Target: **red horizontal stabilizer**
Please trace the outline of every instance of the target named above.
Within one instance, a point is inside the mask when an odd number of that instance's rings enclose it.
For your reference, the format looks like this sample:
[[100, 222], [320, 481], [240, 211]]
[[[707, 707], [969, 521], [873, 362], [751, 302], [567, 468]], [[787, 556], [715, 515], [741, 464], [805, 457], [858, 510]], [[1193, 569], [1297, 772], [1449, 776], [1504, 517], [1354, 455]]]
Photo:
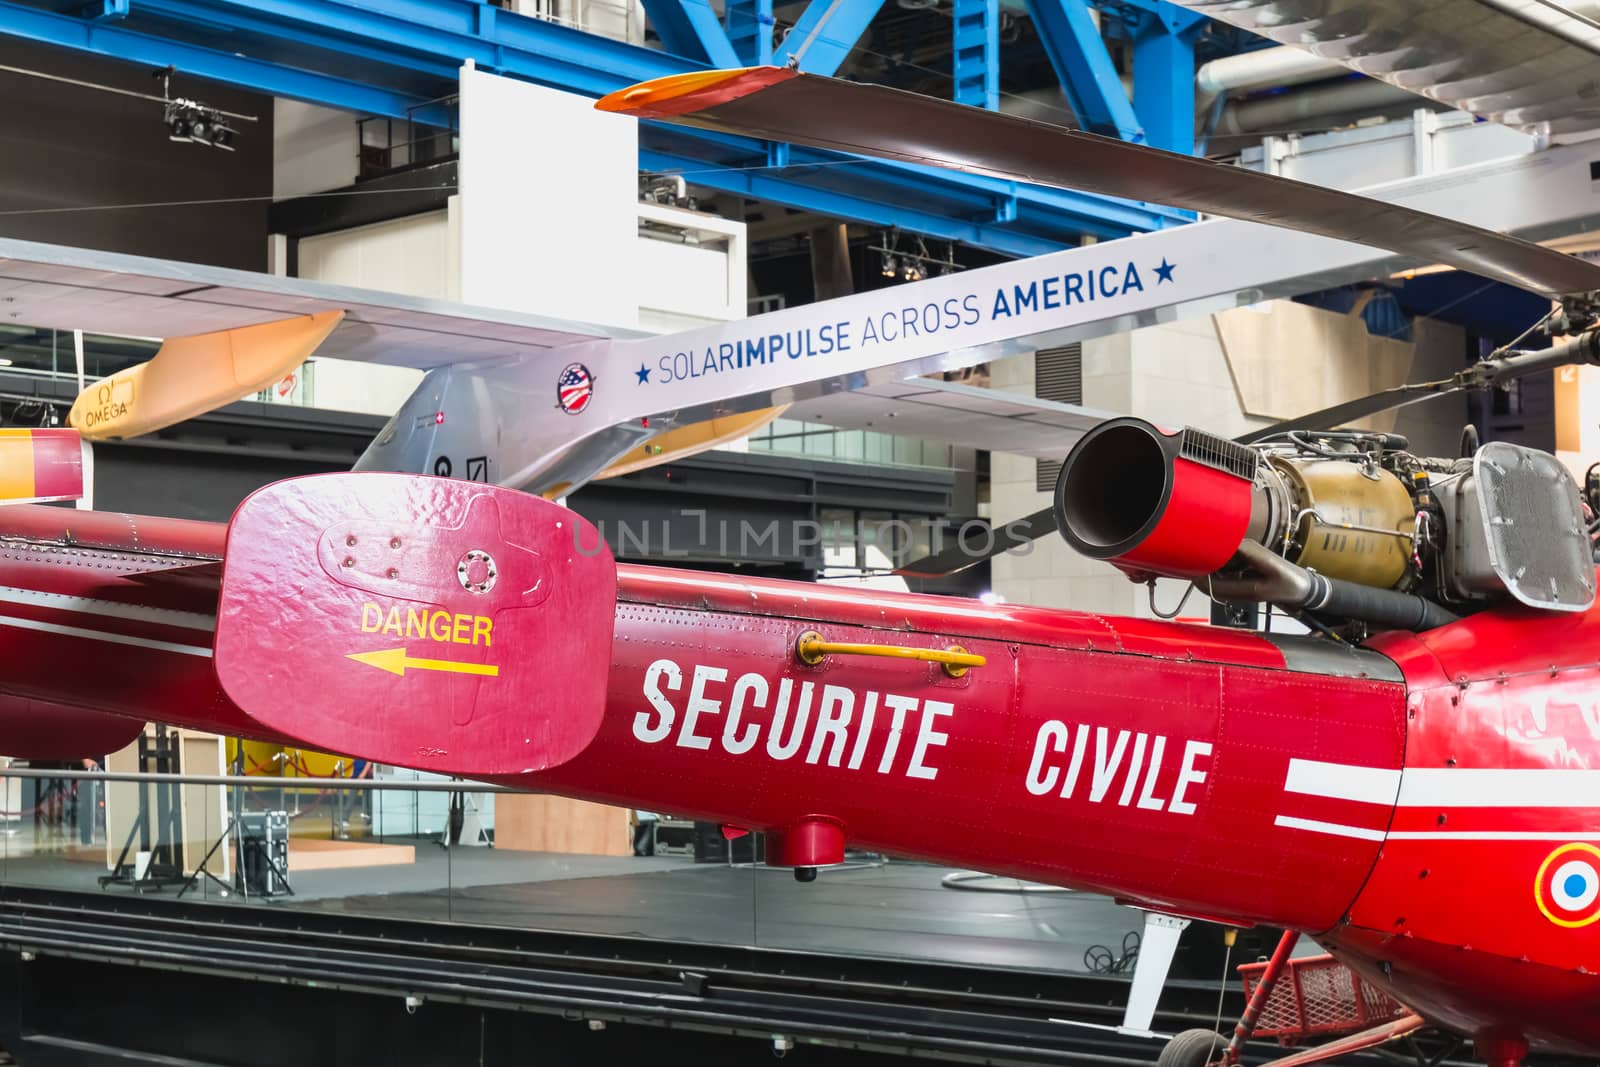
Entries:
[[0, 755], [29, 760], [73, 760], [87, 757], [100, 760], [132, 743], [144, 728], [144, 721], [78, 708], [69, 705], [0, 693]]
[[215, 668], [223, 689], [244, 711], [269, 729], [323, 748], [419, 769], [468, 776], [512, 775], [547, 769], [577, 756], [594, 737], [603, 716], [615, 608], [616, 564], [597, 532], [579, 515], [537, 497], [474, 482], [384, 473], [318, 475], [275, 483], [242, 503], [229, 528], [215, 641]]

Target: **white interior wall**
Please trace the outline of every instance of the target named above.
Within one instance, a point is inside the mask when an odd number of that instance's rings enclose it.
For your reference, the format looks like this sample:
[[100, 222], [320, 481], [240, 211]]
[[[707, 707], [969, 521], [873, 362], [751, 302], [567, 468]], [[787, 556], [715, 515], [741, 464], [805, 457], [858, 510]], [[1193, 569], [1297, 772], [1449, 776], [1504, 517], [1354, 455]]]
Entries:
[[[449, 299], [455, 287], [450, 212], [438, 211], [302, 239], [298, 247], [299, 277], [428, 298]], [[406, 400], [422, 376], [418, 370], [327, 359], [314, 360], [314, 400], [317, 407], [389, 415]]]
[[1588, 467], [1600, 457], [1600, 366], [1569, 366], [1552, 372], [1555, 381], [1556, 455], [1572, 474], [1578, 485], [1582, 488]]
[[613, 326], [632, 327], [638, 323], [637, 216], [637, 120], [597, 111], [589, 98], [479, 72], [470, 63], [462, 69], [460, 99], [461, 299], [468, 303], [550, 315]]
[[[638, 201], [636, 120], [595, 111], [589, 99], [478, 72], [469, 65], [462, 70], [460, 190], [446, 210], [299, 240], [297, 276], [352, 286], [514, 310], [583, 322], [669, 332], [745, 316], [745, 226], [738, 222]], [[356, 174], [356, 126], [348, 114], [280, 101], [282, 129], [275, 176], [280, 195], [298, 195], [349, 184]], [[420, 374], [404, 369], [319, 360], [314, 371], [313, 399], [317, 406], [389, 415], [408, 396]], [[659, 229], [681, 228], [701, 243], [665, 240], [640, 233], [642, 218]]]
[[643, 280], [640, 290], [637, 324], [642, 329], [663, 332], [690, 329], [715, 321], [727, 320], [726, 280], [729, 273], [727, 253], [722, 250], [681, 245], [641, 236], [637, 238], [633, 266]]
[[349, 185], [357, 178], [359, 149], [356, 116], [352, 113], [279, 98], [274, 103], [274, 199], [285, 199]]
[[303, 278], [422, 297], [447, 299], [453, 286], [449, 268], [449, 225], [446, 211], [436, 211], [301, 239], [298, 244], [298, 274]]

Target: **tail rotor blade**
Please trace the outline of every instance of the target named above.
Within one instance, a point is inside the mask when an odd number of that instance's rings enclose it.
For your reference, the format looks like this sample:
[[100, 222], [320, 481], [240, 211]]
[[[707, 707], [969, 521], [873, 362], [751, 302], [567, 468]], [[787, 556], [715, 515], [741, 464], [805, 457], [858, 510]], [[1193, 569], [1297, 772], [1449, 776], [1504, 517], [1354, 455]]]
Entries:
[[895, 574], [906, 577], [936, 578], [949, 576], [1011, 550], [1020, 548], [1055, 531], [1056, 522], [1051, 508], [1046, 508], [1000, 527], [990, 529], [979, 535], [965, 537], [952, 547], [903, 565], [895, 570]]
[[1438, 381], [1398, 386], [1277, 423], [1235, 438], [1236, 443], [1249, 444], [1288, 432], [1303, 430], [1324, 430], [1336, 428], [1348, 422], [1381, 412], [1461, 390], [1467, 387], [1454, 378]]

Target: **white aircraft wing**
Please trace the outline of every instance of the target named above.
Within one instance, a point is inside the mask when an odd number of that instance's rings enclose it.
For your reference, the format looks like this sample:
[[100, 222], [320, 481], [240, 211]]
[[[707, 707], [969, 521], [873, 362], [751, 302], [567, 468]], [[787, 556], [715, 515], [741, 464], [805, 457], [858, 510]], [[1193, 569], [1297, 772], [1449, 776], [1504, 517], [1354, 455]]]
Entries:
[[330, 311], [344, 311], [343, 319], [317, 350], [318, 356], [421, 368], [526, 355], [585, 340], [648, 336], [640, 332], [277, 276], [113, 253], [0, 238], [0, 308], [5, 320], [30, 326], [138, 337], [167, 338], [188, 337]]
[[867, 430], [1049, 460], [1060, 460], [1086, 430], [1113, 416], [1109, 413], [1027, 396], [930, 378], [920, 377], [826, 395], [791, 405], [783, 417], [850, 430]]

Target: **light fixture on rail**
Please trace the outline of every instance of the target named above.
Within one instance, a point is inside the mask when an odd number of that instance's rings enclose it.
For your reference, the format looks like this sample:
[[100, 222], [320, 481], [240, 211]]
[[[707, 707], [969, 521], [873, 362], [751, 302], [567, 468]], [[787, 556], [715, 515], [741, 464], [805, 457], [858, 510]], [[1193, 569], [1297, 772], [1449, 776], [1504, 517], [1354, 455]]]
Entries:
[[167, 102], [165, 118], [170, 140], [180, 142], [193, 142], [233, 152], [235, 130], [227, 124], [223, 113], [195, 102], [181, 98]]
[[237, 131], [226, 121], [257, 122], [257, 116], [233, 113], [188, 100], [172, 99], [168, 90], [171, 76], [177, 71], [171, 66], [154, 71], [153, 76], [162, 80], [163, 92], [161, 96], [28, 69], [0, 64], [0, 71], [164, 104], [166, 108], [164, 118], [171, 140], [196, 142], [231, 151]]
[[947, 243], [946, 252], [943, 258], [933, 256], [928, 250], [925, 240], [918, 238], [916, 251], [908, 251], [899, 247], [897, 236], [890, 231], [881, 235], [879, 244], [870, 246], [868, 250], [878, 252], [882, 257], [880, 270], [883, 277], [914, 281], [920, 280], [933, 274], [947, 275], [962, 268], [955, 262], [953, 244]]
[[175, 72], [174, 68], [168, 67], [153, 72], [153, 76], [161, 79], [163, 91], [161, 99], [165, 104], [164, 120], [170, 140], [177, 142], [190, 142], [234, 152], [233, 142], [238, 134], [228, 120], [257, 121], [254, 117], [221, 110], [187, 98], [172, 98], [170, 94], [170, 78]]

